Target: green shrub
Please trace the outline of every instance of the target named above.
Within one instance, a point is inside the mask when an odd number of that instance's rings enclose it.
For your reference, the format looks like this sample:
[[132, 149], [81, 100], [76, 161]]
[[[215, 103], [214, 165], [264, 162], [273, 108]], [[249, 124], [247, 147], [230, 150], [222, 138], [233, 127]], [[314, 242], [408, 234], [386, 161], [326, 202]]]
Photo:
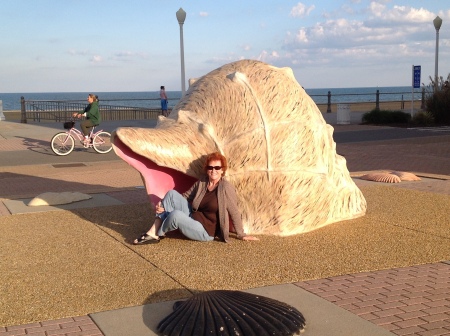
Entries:
[[362, 118], [362, 123], [373, 124], [407, 124], [411, 118], [411, 114], [400, 111], [382, 110], [375, 109], [371, 111], [364, 114]]
[[419, 112], [415, 114], [411, 120], [411, 124], [417, 126], [433, 126], [435, 123], [433, 115], [431, 113], [424, 111], [419, 111]]
[[434, 119], [437, 124], [446, 124], [446, 125], [450, 124], [450, 89], [444, 89], [428, 95], [425, 100], [426, 107], [426, 111], [430, 113]]

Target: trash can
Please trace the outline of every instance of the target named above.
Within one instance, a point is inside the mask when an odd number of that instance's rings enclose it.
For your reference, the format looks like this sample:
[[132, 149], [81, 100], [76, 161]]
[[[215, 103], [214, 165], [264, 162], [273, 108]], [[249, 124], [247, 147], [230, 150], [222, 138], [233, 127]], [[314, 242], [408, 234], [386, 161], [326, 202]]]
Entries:
[[337, 124], [350, 124], [350, 104], [337, 104]]

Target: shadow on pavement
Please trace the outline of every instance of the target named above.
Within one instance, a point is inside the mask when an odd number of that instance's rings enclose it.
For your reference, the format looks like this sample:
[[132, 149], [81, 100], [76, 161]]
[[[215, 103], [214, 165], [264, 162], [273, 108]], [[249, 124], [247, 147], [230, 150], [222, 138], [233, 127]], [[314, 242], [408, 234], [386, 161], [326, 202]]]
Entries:
[[93, 211], [89, 209], [78, 209], [73, 212], [78, 215], [78, 216], [88, 221], [93, 223], [109, 234], [115, 237], [123, 243], [132, 244], [133, 240], [142, 233], [148, 230], [154, 217], [154, 212], [150, 207], [148, 203], [144, 204], [124, 205], [115, 206], [114, 211], [109, 207], [98, 208]]
[[0, 179], [1, 183], [0, 194], [0, 198], [10, 199], [31, 198], [46, 192], [65, 192], [69, 191], [73, 192], [92, 193], [110, 192], [113, 191], [123, 190], [125, 188], [117, 188], [110, 186], [98, 184], [83, 183], [79, 182], [61, 180], [22, 174], [18, 174], [10, 172], [0, 172]]

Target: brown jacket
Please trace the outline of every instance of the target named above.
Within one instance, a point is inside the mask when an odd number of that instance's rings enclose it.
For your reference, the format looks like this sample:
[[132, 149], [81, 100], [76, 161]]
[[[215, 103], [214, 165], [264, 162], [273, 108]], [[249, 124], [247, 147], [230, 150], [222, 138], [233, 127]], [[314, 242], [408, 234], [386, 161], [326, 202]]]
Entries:
[[[218, 189], [219, 221], [220, 229], [223, 238], [225, 242], [229, 242], [229, 219], [230, 216], [237, 234], [237, 238], [241, 239], [246, 235], [243, 230], [241, 215], [237, 205], [237, 196], [234, 188], [232, 184], [222, 178], [219, 182]], [[192, 205], [192, 210], [196, 211], [207, 190], [208, 178], [205, 178], [198, 181], [187, 191], [183, 195]]]

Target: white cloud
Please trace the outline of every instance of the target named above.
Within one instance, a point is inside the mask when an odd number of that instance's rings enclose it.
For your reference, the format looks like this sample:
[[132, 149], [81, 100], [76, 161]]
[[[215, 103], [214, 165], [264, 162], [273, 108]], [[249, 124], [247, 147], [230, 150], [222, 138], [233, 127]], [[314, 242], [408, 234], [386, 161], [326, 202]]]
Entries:
[[267, 57], [268, 55], [267, 51], [263, 50], [257, 58], [257, 60], [261, 61], [266, 62], [268, 61]]
[[430, 20], [434, 19], [435, 15], [431, 12], [423, 8], [418, 9], [407, 6], [395, 6], [391, 9], [389, 9], [384, 5], [378, 2], [372, 2], [369, 7], [370, 13], [377, 18], [384, 22], [402, 22], [409, 23], [413, 22], [417, 23], [430, 22]]
[[431, 22], [435, 15], [431, 12], [422, 8], [418, 9], [404, 6], [394, 6], [390, 9], [384, 4], [379, 1], [372, 1], [368, 7], [371, 16], [364, 20], [352, 20], [348, 18], [339, 18], [331, 19], [316, 23], [312, 26], [299, 28], [296, 32], [287, 32], [284, 47], [287, 50], [295, 50], [301, 48], [311, 49], [322, 48], [354, 48], [379, 46], [379, 47], [392, 45], [397, 47], [401, 44], [421, 44], [422, 41], [428, 41], [428, 36], [423, 33], [429, 30]]
[[449, 10], [443, 11], [439, 11], [438, 15], [442, 18], [450, 19], [450, 8]]
[[277, 60], [281, 57], [280, 56], [279, 52], [274, 50], [270, 52], [264, 50], [255, 58], [258, 60], [264, 62], [270, 63], [272, 64], [276, 64]]
[[309, 15], [315, 8], [314, 4], [308, 7], [304, 4], [300, 2], [298, 4], [291, 9], [290, 16], [294, 17], [298, 17], [302, 18]]
[[91, 60], [92, 63], [99, 63], [103, 61], [103, 58], [99, 55], [94, 55]]
[[377, 17], [382, 17], [384, 10], [385, 12], [386, 7], [385, 5], [378, 2], [371, 2], [369, 6], [369, 11], [374, 15]]
[[82, 51], [77, 50], [73, 49], [69, 49], [71, 50], [68, 50], [68, 53], [73, 56], [85, 56], [90, 54], [90, 52], [86, 50]]
[[130, 51], [119, 51], [121, 52], [117, 52], [113, 55], [120, 58], [121, 57], [129, 57], [134, 55], [136, 54]]
[[306, 30], [303, 28], [302, 28], [297, 32], [296, 37], [296, 41], [300, 42], [301, 43], [307, 43], [308, 41]]
[[[360, 2], [359, 7], [352, 7], [353, 11], [337, 11], [325, 14], [328, 18], [321, 21], [286, 32], [284, 43], [278, 53], [274, 54], [264, 50], [257, 58], [278, 66], [289, 64], [294, 70], [321, 69], [332, 67], [341, 69], [359, 69], [367, 72], [380, 66], [389, 68], [402, 69], [408, 64], [426, 64], [430, 60], [434, 60], [434, 30], [431, 22], [437, 15], [427, 9], [408, 6], [393, 5], [391, 1], [378, 0], [367, 3]], [[291, 13], [306, 14], [306, 6], [299, 3]], [[438, 14], [445, 22], [450, 19], [450, 9]], [[450, 40], [441, 38], [441, 53], [445, 45], [450, 45]]]
[[201, 12], [198, 14], [202, 17], [207, 17], [209, 14], [206, 12]]
[[130, 51], [118, 51], [117, 53], [116, 51], [110, 59], [120, 61], [129, 61], [137, 59], [145, 59], [147, 58], [147, 54], [146, 53]]

